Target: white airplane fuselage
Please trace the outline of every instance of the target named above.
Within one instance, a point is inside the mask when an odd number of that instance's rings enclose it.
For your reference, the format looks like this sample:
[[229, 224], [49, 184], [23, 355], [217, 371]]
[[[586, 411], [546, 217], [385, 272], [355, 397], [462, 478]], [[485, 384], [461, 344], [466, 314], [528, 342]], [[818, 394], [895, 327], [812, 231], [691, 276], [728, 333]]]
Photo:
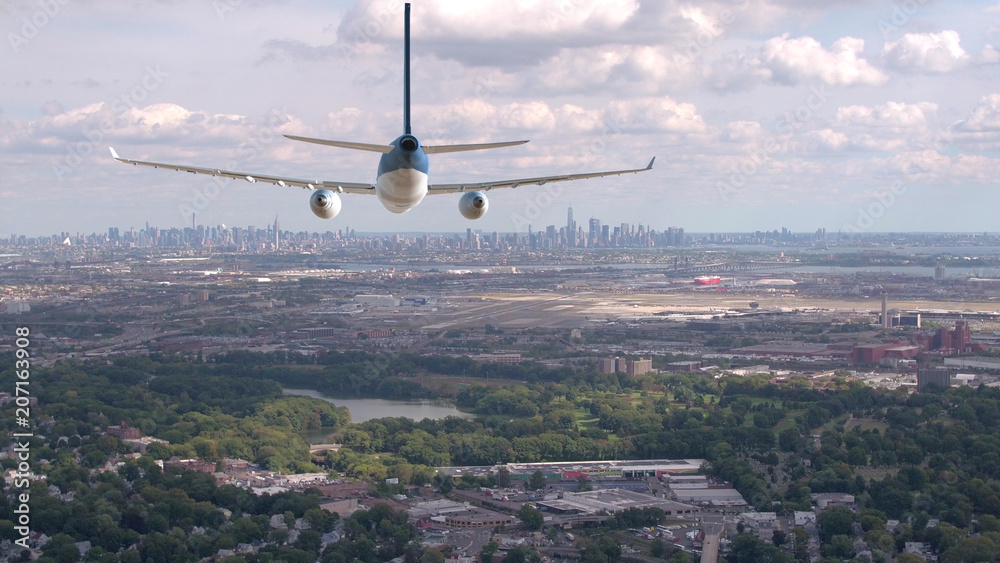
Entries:
[[399, 214], [403, 213], [417, 206], [428, 193], [428, 159], [416, 138], [411, 135], [402, 135], [391, 143], [393, 149], [382, 156], [379, 162], [375, 191], [377, 198], [388, 211]]

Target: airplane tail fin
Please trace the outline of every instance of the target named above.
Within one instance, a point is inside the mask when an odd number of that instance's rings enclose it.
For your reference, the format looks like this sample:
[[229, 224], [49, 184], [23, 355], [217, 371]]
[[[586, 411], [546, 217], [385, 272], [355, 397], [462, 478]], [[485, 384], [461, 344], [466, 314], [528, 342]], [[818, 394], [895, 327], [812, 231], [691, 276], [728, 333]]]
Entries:
[[411, 134], [410, 111], [410, 3], [406, 3], [404, 11], [404, 74], [403, 78], [404, 84], [404, 106], [403, 110], [404, 128], [405, 134]]

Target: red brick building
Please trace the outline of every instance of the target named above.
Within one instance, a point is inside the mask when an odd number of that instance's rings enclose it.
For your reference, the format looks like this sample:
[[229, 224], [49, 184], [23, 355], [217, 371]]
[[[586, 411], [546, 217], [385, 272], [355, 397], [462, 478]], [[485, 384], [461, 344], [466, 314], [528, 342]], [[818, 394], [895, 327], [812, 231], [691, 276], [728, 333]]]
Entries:
[[108, 426], [106, 432], [109, 435], [115, 436], [122, 440], [131, 439], [138, 439], [142, 437], [142, 432], [138, 429], [130, 427], [124, 422], [121, 422], [119, 426]]

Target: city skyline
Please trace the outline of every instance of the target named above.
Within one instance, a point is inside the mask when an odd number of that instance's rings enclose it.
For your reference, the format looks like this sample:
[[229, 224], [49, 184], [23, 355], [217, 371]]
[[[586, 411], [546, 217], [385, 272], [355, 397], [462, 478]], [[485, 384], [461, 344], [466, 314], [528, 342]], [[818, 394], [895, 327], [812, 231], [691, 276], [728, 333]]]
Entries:
[[[267, 251], [287, 250], [290, 241], [293, 250], [302, 243], [379, 239], [392, 239], [398, 242], [428, 241], [433, 239], [440, 244], [462, 241], [478, 243], [474, 250], [494, 249], [501, 239], [508, 244], [503, 250], [545, 249], [550, 250], [681, 247], [697, 244], [777, 244], [793, 246], [866, 243], [891, 244], [902, 241], [932, 243], [930, 247], [951, 244], [959, 246], [967, 244], [1000, 253], [1000, 232], [881, 232], [861, 233], [829, 232], [822, 228], [810, 231], [793, 231], [784, 227], [752, 231], [710, 232], [687, 231], [682, 227], [673, 226], [661, 228], [639, 223], [604, 224], [595, 216], [587, 220], [588, 229], [569, 219], [571, 208], [567, 212], [567, 226], [550, 225], [521, 232], [490, 231], [468, 228], [464, 231], [421, 231], [399, 232], [360, 231], [349, 226], [340, 229], [322, 231], [282, 230], [278, 219], [264, 227], [195, 224], [185, 227], [162, 227], [146, 222], [143, 227], [109, 227], [102, 231], [89, 233], [64, 231], [35, 237], [14, 233], [0, 238], [0, 246], [26, 246], [93, 245], [147, 248], [152, 247], [193, 247], [219, 246], [251, 240]], [[575, 225], [576, 237], [571, 244], [568, 235], [570, 225]]]
[[[413, 12], [414, 133], [433, 144], [532, 139], [528, 146], [436, 159], [432, 173], [441, 181], [624, 167], [658, 154], [657, 168], [645, 175], [491, 192], [490, 213], [474, 224], [459, 217], [456, 197], [430, 198], [419, 208], [397, 218], [362, 197], [345, 197], [343, 214], [327, 223], [310, 216], [304, 191], [259, 184], [226, 183], [117, 165], [106, 152], [109, 144], [131, 157], [321, 178], [371, 180], [374, 161], [348, 151], [297, 144], [280, 137], [283, 133], [384, 142], [396, 135], [400, 116], [402, 3], [377, 0], [306, 2], [294, 8], [238, 2], [135, 2], [127, 13], [109, 0], [54, 5], [51, 15], [33, 1], [19, 0], [0, 8], [0, 29], [7, 30], [8, 75], [0, 84], [0, 165], [4, 170], [0, 234], [93, 231], [110, 224], [188, 225], [195, 214], [207, 224], [263, 224], [279, 214], [291, 230], [325, 231], [349, 224], [368, 224], [372, 232], [457, 231], [523, 232], [530, 225], [562, 224], [564, 207], [572, 201], [579, 217], [600, 213], [608, 223], [684, 224], [696, 232], [747, 232], [763, 224], [784, 225], [795, 231], [914, 232], [987, 231], [996, 227], [1000, 94], [996, 88], [1000, 8], [994, 0], [954, 4], [861, 2], [799, 5], [778, 0], [640, 3], [636, 0], [463, 6], [443, 0], [421, 3]], [[199, 48], [205, 37], [214, 37], [225, 49]]]

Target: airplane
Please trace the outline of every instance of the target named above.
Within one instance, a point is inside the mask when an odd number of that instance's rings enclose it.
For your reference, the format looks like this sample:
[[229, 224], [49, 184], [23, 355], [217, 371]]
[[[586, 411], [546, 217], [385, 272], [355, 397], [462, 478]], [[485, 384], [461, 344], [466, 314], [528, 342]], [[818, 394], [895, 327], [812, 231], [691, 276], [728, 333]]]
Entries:
[[134, 160], [120, 157], [113, 147], [109, 147], [113, 158], [122, 163], [136, 165], [257, 182], [267, 182], [281, 187], [292, 186], [312, 191], [309, 202], [312, 212], [321, 219], [335, 218], [341, 210], [342, 204], [339, 194], [374, 194], [385, 208], [393, 213], [402, 214], [415, 207], [429, 194], [464, 193], [459, 201], [459, 212], [470, 221], [485, 216], [489, 206], [485, 191], [500, 188], [516, 188], [523, 185], [544, 185], [550, 182], [570, 181], [648, 171], [652, 169], [655, 156], [644, 168], [502, 180], [444, 184], [428, 184], [429, 163], [427, 155], [499, 148], [525, 144], [528, 140], [474, 144], [462, 144], [423, 146], [411, 132], [410, 113], [410, 4], [406, 2], [404, 13], [404, 67], [403, 117], [404, 133], [390, 143], [385, 145], [311, 138], [292, 135], [283, 135], [291, 140], [355, 150], [381, 153], [375, 184], [365, 183], [313, 180], [263, 174]]

